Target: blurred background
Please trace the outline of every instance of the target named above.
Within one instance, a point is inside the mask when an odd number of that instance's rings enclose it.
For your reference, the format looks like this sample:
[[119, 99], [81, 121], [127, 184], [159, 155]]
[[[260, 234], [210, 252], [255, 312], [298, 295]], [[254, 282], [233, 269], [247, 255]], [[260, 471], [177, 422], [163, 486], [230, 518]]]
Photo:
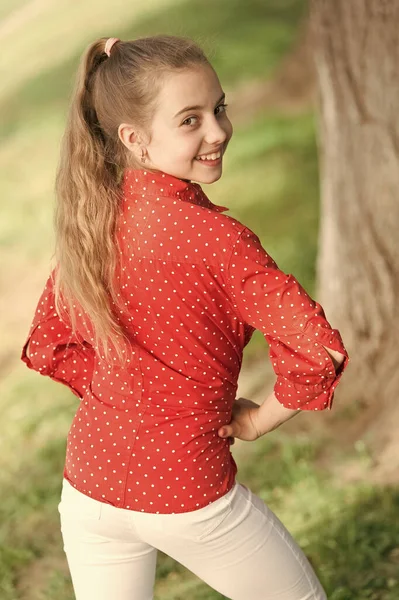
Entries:
[[[148, 0], [142, 3], [117, 0], [2, 0], [0, 7], [0, 185], [2, 217], [0, 223], [1, 390], [0, 515], [0, 600], [73, 600], [73, 594], [60, 536], [57, 506], [59, 499], [67, 433], [78, 399], [65, 388], [27, 369], [19, 359], [40, 293], [47, 277], [54, 244], [53, 227], [54, 178], [69, 96], [79, 57], [88, 43], [100, 36], [115, 36], [126, 39], [161, 33], [190, 36], [202, 45], [219, 75], [235, 132], [224, 161], [222, 180], [203, 189], [215, 203], [230, 207], [229, 214], [252, 228], [283, 271], [293, 273], [311, 295], [315, 296], [320, 204], [319, 168], [317, 150], [316, 81], [308, 37], [308, 8], [306, 0], [183, 0]], [[305, 414], [289, 422], [279, 430], [252, 443], [238, 442], [231, 448], [239, 467], [239, 480], [250, 487], [269, 504], [298, 540], [316, 569], [331, 600], [396, 600], [399, 596], [399, 490], [391, 482], [373, 478], [374, 461], [365, 438], [347, 435], [348, 423], [357, 417], [358, 407], [346, 406], [337, 416]], [[155, 600], [215, 600], [221, 597], [175, 561], [159, 552]], [[273, 373], [268, 362], [266, 341], [257, 330], [246, 348], [238, 395], [261, 402], [273, 384]]]

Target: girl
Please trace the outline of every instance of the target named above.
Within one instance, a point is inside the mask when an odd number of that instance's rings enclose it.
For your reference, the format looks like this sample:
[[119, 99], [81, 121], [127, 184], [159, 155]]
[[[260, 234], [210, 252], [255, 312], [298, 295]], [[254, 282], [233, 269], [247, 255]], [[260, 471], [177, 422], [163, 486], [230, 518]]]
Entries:
[[[60, 511], [62, 537], [77, 600], [151, 600], [153, 593], [157, 548], [168, 554], [232, 600], [319, 600], [327, 598], [309, 562], [282, 524], [260, 498], [235, 479], [237, 468], [229, 447], [233, 437], [252, 441], [302, 411], [331, 408], [334, 390], [349, 359], [338, 332], [330, 326], [320, 305], [311, 299], [293, 276], [284, 274], [262, 247], [257, 235], [208, 199], [197, 182], [210, 184], [221, 178], [223, 157], [233, 132], [226, 112], [225, 95], [216, 74], [199, 47], [190, 40], [169, 36], [158, 36], [130, 41], [100, 39], [89, 46], [81, 61], [62, 146], [56, 182], [56, 262], [41, 297], [21, 357], [29, 367], [69, 387], [81, 400], [68, 435]], [[249, 400], [235, 397], [243, 352], [255, 328], [262, 330], [270, 346], [270, 356], [277, 377], [273, 392], [260, 407]]]

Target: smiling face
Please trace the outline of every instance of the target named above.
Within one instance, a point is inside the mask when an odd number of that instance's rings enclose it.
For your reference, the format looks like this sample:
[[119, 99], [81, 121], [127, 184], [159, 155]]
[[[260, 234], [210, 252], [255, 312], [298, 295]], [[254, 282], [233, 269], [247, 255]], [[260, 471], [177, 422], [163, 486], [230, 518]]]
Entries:
[[144, 167], [164, 172], [182, 179], [195, 181], [208, 184], [218, 180], [222, 173], [223, 155], [231, 138], [233, 130], [231, 123], [227, 116], [224, 102], [225, 97], [218, 78], [212, 67], [208, 65], [200, 65], [166, 76], [157, 100], [157, 104], [152, 122], [149, 142], [140, 146], [146, 149], [147, 159]]

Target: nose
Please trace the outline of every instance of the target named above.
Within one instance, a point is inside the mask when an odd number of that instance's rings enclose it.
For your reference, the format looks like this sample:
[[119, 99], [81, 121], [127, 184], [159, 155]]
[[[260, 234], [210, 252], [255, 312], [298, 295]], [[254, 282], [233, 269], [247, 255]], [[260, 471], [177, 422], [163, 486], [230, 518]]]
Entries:
[[217, 146], [223, 144], [226, 140], [229, 135], [215, 116], [213, 118], [211, 117], [208, 124], [204, 138], [204, 140], [209, 147], [213, 146]]

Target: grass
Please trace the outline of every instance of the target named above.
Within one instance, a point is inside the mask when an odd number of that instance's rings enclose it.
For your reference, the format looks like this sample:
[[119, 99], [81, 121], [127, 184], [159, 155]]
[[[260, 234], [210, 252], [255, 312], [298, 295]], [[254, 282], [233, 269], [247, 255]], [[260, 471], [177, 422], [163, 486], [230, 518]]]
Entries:
[[[0, 192], [5, 201], [0, 228], [0, 266], [7, 275], [8, 306], [15, 319], [2, 336], [4, 355], [18, 357], [41, 288], [40, 277], [30, 278], [41, 269], [45, 275], [53, 244], [52, 221], [53, 180], [72, 77], [82, 48], [98, 35], [116, 35], [124, 39], [161, 32], [190, 36], [202, 43], [216, 67], [226, 92], [249, 79], [271, 77], [280, 59], [291, 46], [306, 6], [303, 0], [235, 0], [178, 2], [153, 0], [140, 5], [116, 0], [111, 4], [98, 0], [93, 20], [93, 0], [83, 0], [73, 7], [67, 0], [59, 0], [56, 8], [47, 1], [42, 15], [26, 24], [23, 35], [7, 36], [2, 55], [8, 66], [0, 93], [0, 109], [6, 117], [0, 126]], [[233, 450], [239, 469], [239, 479], [273, 508], [308, 554], [332, 600], [396, 600], [399, 595], [399, 491], [393, 488], [375, 488], [364, 483], [343, 484], [324, 468], [316, 467], [325, 442], [318, 435], [289, 437], [279, 430], [251, 444], [234, 445]], [[1, 407], [3, 421], [0, 461], [0, 592], [1, 600], [73, 600], [72, 590], [60, 536], [57, 507], [60, 493], [66, 434], [76, 407], [76, 398], [61, 386], [32, 372], [20, 363], [2, 379]], [[305, 110], [301, 116], [266, 112], [244, 128], [238, 125], [228, 151], [223, 178], [210, 188], [203, 186], [213, 201], [230, 207], [229, 213], [256, 231], [265, 247], [284, 271], [294, 273], [307, 290], [313, 294], [319, 211], [319, 192], [313, 116]], [[219, 595], [183, 567], [160, 552], [157, 568], [156, 600], [217, 600]], [[367, 482], [366, 450], [355, 445], [352, 456], [344, 457], [331, 453], [331, 462], [350, 460], [359, 465]], [[267, 350], [262, 334], [256, 331], [246, 350], [246, 359]], [[5, 1], [0, 10], [2, 19], [25, 3]]]
[[[210, 0], [190, 0], [190, 2], [178, 3], [174, 7], [168, 2], [166, 7], [139, 19], [134, 11], [131, 23], [117, 29], [114, 34], [124, 40], [165, 32], [171, 34], [188, 36], [200, 42], [210, 56], [224, 86], [232, 86], [255, 77], [267, 78], [271, 75], [281, 56], [288, 50], [295, 39], [298, 21], [304, 14], [305, 4], [304, 0], [286, 0], [276, 1], [248, 0], [244, 3], [239, 0], [221, 0], [215, 3]], [[0, 111], [8, 116], [0, 126], [0, 139], [6, 139], [31, 120], [45, 120], [48, 114], [59, 113], [65, 109], [71, 89], [71, 85], [80, 55], [86, 45], [94, 39], [92, 32], [77, 51], [73, 51], [61, 62], [50, 66], [38, 75], [27, 79], [18, 89], [0, 97]], [[129, 13], [124, 21], [129, 23]], [[238, 35], [237, 23], [241, 24]]]
[[[399, 490], [391, 488], [374, 488], [366, 484], [343, 485], [332, 479], [328, 473], [317, 468], [317, 458], [324, 441], [305, 436], [289, 437], [281, 430], [233, 450], [239, 470], [239, 480], [261, 497], [283, 521], [307, 554], [327, 591], [330, 600], [394, 600], [399, 592], [398, 564], [399, 558]], [[56, 435], [41, 446], [35, 442], [35, 436], [40, 436], [40, 426], [31, 436], [34, 451], [25, 456], [10, 478], [1, 482], [2, 502], [0, 506], [0, 595], [3, 600], [16, 600], [28, 581], [32, 584], [28, 596], [30, 600], [49, 599], [57, 595], [58, 600], [72, 600], [73, 594], [61, 545], [57, 510], [65, 448], [64, 440]], [[155, 600], [174, 600], [189, 597], [193, 600], [216, 600], [222, 597], [185, 568], [160, 552], [156, 576]], [[71, 418], [75, 405], [68, 392], [58, 392], [57, 403], [61, 402], [61, 412], [65, 421]], [[48, 394], [57, 384], [45, 380], [43, 392]]]

